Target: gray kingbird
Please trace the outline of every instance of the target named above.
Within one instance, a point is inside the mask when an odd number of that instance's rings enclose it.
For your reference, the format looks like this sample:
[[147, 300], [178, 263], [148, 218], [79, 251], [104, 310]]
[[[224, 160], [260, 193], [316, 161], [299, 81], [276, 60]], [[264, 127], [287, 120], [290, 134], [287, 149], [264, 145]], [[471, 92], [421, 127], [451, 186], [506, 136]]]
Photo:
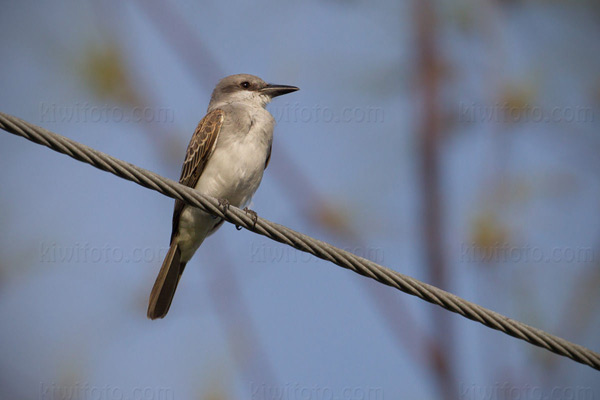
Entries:
[[[257, 189], [270, 159], [275, 120], [265, 107], [274, 97], [300, 90], [294, 86], [268, 84], [258, 77], [246, 73], [226, 77], [217, 84], [212, 94], [206, 115], [199, 123], [189, 143], [179, 182], [202, 193], [216, 198], [226, 205], [230, 204], [238, 207], [247, 206]], [[187, 263], [205, 239], [222, 225], [223, 220], [176, 200], [174, 209], [170, 247], [151, 292], [147, 315], [149, 319], [163, 318], [169, 310], [177, 285]]]

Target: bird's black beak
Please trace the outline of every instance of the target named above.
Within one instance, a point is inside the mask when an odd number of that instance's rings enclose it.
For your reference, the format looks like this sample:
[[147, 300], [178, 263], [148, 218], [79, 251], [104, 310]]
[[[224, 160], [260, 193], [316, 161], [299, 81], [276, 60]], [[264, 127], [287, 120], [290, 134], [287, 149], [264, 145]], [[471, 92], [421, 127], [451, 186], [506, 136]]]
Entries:
[[259, 91], [266, 94], [272, 98], [299, 90], [299, 88], [294, 86], [284, 85], [272, 84], [268, 84]]

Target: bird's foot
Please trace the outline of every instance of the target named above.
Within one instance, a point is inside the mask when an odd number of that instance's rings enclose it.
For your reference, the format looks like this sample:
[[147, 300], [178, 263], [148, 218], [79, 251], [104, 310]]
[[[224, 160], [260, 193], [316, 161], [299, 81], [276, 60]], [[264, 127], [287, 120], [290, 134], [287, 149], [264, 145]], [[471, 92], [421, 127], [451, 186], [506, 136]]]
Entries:
[[222, 209], [224, 214], [225, 214], [229, 211], [230, 205], [229, 201], [226, 199], [218, 199], [218, 204]]
[[246, 206], [243, 210], [244, 212], [252, 218], [253, 224], [253, 231], [256, 227], [256, 225], [258, 218], [258, 216], [256, 212], [252, 210], [247, 207]]

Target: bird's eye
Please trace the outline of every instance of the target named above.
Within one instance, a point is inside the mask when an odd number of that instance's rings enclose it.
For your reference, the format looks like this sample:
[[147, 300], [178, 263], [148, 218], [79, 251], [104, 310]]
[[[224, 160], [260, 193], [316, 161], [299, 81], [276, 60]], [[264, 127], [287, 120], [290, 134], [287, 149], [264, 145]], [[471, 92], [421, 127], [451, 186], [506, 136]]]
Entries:
[[241, 87], [242, 87], [246, 89], [250, 87], [250, 83], [247, 81], [245, 81], [241, 83]]

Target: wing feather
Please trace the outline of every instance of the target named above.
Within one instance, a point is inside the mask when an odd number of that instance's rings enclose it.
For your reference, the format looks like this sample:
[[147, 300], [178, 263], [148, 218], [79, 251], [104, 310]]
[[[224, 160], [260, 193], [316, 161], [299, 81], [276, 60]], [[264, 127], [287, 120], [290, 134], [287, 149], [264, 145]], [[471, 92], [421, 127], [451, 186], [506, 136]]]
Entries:
[[265, 171], [269, 164], [271, 156], [272, 145], [270, 146], [269, 146], [264, 169], [265, 169]]
[[[199, 123], [191, 139], [186, 152], [186, 157], [183, 166], [179, 182], [189, 187], [195, 187], [205, 167], [208, 160], [212, 154], [216, 145], [219, 133], [223, 124], [225, 112], [219, 109], [215, 109], [207, 114]], [[184, 204], [181, 200], [176, 200], [173, 217], [173, 228], [171, 238], [171, 242], [178, 229], [179, 220]]]

